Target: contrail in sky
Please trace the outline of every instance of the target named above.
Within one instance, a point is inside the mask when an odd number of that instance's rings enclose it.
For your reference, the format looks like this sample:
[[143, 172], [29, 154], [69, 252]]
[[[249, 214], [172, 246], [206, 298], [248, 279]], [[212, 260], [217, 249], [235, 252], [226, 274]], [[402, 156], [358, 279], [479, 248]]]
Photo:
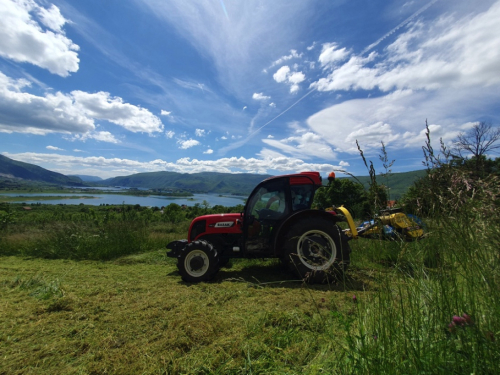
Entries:
[[395, 27], [375, 42], [371, 44], [362, 51], [361, 56], [376, 46], [389, 36], [408, 23], [417, 16], [423, 12], [439, 0], [433, 0], [418, 10], [409, 17]]
[[[380, 43], [389, 36], [408, 23], [413, 19], [426, 10], [431, 6], [439, 0], [433, 0], [418, 10], [409, 17], [392, 29], [387, 33], [375, 42], [371, 44], [362, 51], [361, 55], [372, 49]], [[284, 114], [313, 92], [317, 89], [313, 88], [303, 96], [282, 112], [266, 123], [251, 133], [242, 141], [237, 143], [239, 145], [244, 144], [249, 139], [258, 132]], [[220, 0], [225, 12], [223, 0]]]

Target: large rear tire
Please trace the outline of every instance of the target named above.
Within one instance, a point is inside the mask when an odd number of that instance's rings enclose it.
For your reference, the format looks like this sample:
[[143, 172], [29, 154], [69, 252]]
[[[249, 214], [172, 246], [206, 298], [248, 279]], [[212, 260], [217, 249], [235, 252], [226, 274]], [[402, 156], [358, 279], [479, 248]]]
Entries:
[[301, 221], [293, 225], [287, 233], [283, 256], [282, 260], [287, 263], [291, 271], [304, 280], [311, 283], [323, 283], [329, 280], [337, 279], [346, 270], [350, 260], [350, 248], [339, 227], [330, 221], [319, 218], [314, 218]]
[[209, 242], [202, 240], [190, 242], [182, 251], [181, 255], [178, 259], [177, 266], [182, 279], [186, 282], [195, 282], [208, 281], [212, 279], [219, 269], [218, 264], [219, 260], [217, 252]]

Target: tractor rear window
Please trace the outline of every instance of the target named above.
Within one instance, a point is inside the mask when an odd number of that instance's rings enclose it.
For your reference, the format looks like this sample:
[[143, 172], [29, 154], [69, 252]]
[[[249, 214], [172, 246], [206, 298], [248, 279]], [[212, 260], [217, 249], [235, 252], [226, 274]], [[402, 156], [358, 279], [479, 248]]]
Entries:
[[293, 211], [304, 209], [309, 209], [311, 206], [315, 188], [313, 184], [306, 184], [302, 185], [291, 185], [292, 207]]

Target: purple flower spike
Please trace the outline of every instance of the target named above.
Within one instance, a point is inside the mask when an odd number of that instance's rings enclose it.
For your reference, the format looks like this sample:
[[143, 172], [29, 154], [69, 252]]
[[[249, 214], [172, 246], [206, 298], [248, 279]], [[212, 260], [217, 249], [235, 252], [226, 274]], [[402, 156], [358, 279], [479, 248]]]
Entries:
[[354, 303], [357, 303], [357, 299], [356, 295], [352, 295], [354, 296], [352, 298]]

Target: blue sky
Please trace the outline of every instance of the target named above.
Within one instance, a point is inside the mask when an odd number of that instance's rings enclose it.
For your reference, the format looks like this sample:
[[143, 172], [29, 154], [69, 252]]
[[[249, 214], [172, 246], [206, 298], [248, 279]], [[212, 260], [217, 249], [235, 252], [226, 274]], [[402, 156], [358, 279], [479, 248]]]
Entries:
[[88, 174], [104, 178], [141, 172], [172, 171], [187, 173], [206, 171], [282, 174], [314, 169], [326, 174], [332, 170], [344, 170], [357, 175], [368, 174], [356, 148], [356, 140], [381, 173], [380, 142], [385, 142], [390, 159], [395, 159], [394, 172], [421, 169], [426, 118], [437, 146], [440, 137], [448, 145], [459, 132], [465, 132], [479, 120], [500, 125], [500, 1], [434, 0], [430, 1], [284, 0], [119, 0], [52, 1], [38, 0], [0, 0], [0, 154], [65, 174]]

